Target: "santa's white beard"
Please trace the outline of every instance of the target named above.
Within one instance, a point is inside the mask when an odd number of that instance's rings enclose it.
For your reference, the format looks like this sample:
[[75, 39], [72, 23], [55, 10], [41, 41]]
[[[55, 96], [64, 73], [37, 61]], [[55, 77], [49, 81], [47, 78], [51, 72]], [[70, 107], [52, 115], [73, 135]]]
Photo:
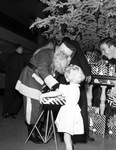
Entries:
[[66, 68], [69, 64], [70, 63], [68, 59], [67, 58], [67, 57], [62, 56], [64, 55], [58, 54], [54, 56], [53, 62], [54, 70], [60, 73], [61, 74], [63, 74]]

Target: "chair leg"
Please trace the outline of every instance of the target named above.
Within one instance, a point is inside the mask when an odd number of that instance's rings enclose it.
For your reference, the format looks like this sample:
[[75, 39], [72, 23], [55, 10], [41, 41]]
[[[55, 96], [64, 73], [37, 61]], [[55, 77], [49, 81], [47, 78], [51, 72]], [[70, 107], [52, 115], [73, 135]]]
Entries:
[[33, 127], [35, 126], [33, 125], [29, 125], [27, 124], [28, 133], [28, 137], [25, 143], [29, 140], [30, 141], [35, 142], [33, 143], [39, 144], [43, 143], [41, 139], [39, 138], [38, 137], [37, 131], [32, 129], [35, 129]]
[[[26, 140], [25, 143], [27, 143], [28, 140], [32, 141], [32, 142], [40, 144], [39, 143], [42, 143], [43, 139], [42, 139], [42, 142], [41, 139], [38, 137], [38, 132], [41, 135], [37, 127], [38, 122], [39, 122], [44, 112], [44, 111], [41, 112], [41, 114], [36, 122], [35, 125], [30, 125], [26, 123], [26, 125], [28, 130], [28, 136]], [[39, 141], [39, 142], [38, 142]], [[40, 141], [41, 141], [41, 142]]]
[[[45, 139], [43, 138], [40, 132], [40, 128], [37, 128], [42, 125], [39, 125], [40, 121], [41, 118], [44, 113], [44, 109], [41, 114], [35, 124], [36, 125], [30, 125], [26, 124], [28, 129], [28, 136], [25, 142], [26, 144], [29, 139], [31, 141], [38, 144], [43, 143], [47, 143], [50, 139], [53, 134], [54, 134], [54, 138], [55, 142], [56, 150], [58, 150], [58, 146], [57, 142], [56, 131], [54, 121], [53, 114], [52, 110], [48, 110], [47, 115], [46, 125], [45, 134]], [[49, 129], [49, 120], [51, 116], [51, 124]], [[53, 126], [53, 131], [51, 131], [51, 129]], [[40, 139], [39, 137], [40, 135]]]
[[53, 129], [54, 137], [55, 142], [56, 150], [58, 150], [58, 143], [57, 142], [56, 131], [54, 122], [53, 113], [51, 109], [51, 116]]

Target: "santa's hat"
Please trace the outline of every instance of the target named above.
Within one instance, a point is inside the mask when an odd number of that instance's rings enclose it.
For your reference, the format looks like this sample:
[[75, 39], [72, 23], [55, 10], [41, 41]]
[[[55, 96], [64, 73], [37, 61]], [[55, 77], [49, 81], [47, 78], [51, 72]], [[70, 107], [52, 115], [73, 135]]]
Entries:
[[64, 42], [60, 45], [60, 49], [64, 52], [65, 52], [66, 55], [69, 56], [73, 57], [76, 51], [77, 50], [73, 47], [72, 42], [71, 40], [65, 40], [67, 41], [62, 41]]

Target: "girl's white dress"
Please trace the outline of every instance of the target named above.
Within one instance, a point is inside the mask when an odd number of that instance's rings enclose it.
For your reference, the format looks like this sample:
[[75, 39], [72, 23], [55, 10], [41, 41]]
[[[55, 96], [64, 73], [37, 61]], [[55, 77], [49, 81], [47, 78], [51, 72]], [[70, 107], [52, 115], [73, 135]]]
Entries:
[[84, 128], [83, 121], [81, 113], [81, 110], [78, 104], [79, 99], [80, 97], [80, 93], [79, 84], [76, 84], [72, 83], [68, 85], [66, 85], [60, 84], [59, 90], [63, 93], [66, 99], [66, 104], [62, 106], [61, 107], [59, 111], [56, 119], [55, 122], [58, 132], [64, 132], [68, 133], [72, 135], [83, 134], [84, 132]]

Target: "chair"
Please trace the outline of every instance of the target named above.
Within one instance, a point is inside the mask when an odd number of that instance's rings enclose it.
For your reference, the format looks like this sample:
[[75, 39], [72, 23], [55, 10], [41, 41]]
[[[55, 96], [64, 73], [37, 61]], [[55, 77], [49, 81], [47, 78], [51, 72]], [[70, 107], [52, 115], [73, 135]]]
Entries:
[[[51, 97], [53, 98], [49, 97], [51, 98], [47, 97], [43, 98], [40, 103], [43, 105], [43, 109], [40, 115], [31, 131], [26, 140], [25, 142], [26, 144], [34, 130], [38, 130], [37, 131], [40, 137], [43, 142], [43, 143], [47, 143], [53, 136], [54, 138], [56, 150], [58, 150], [58, 146], [57, 139], [56, 129], [55, 125], [54, 118], [53, 110], [56, 105], [59, 106], [63, 105], [65, 104], [65, 100], [62, 96], [58, 96], [56, 97]], [[45, 135], [43, 136], [40, 132], [37, 126], [43, 115], [45, 115], [46, 112], [47, 114], [45, 126]]]

